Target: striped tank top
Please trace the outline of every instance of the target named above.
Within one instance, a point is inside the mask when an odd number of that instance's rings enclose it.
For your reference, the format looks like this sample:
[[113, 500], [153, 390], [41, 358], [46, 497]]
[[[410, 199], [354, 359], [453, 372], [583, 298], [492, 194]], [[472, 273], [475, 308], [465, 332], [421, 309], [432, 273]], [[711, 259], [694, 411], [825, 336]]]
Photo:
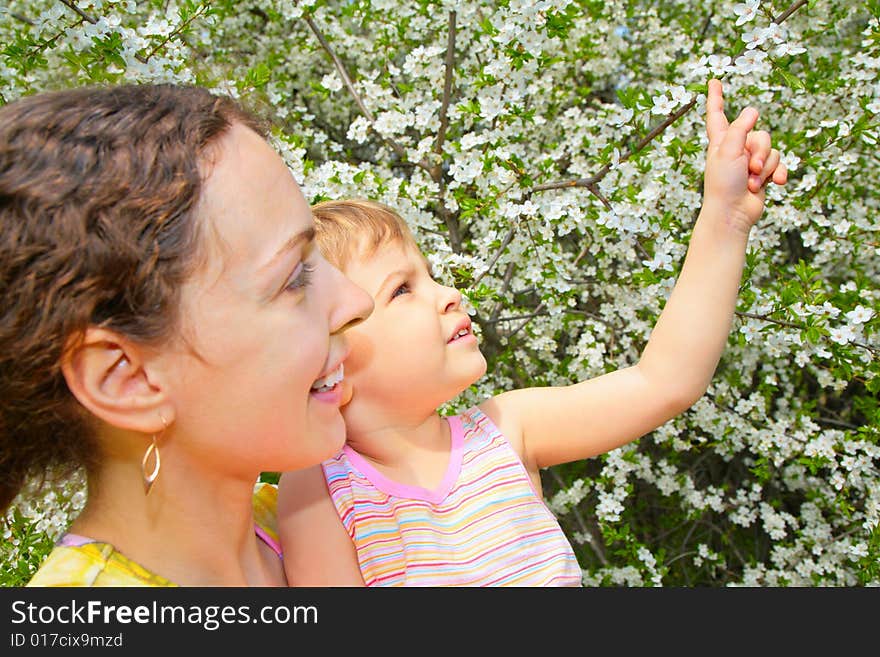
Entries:
[[581, 586], [582, 574], [571, 546], [554, 515], [535, 492], [527, 471], [508, 441], [482, 411], [474, 407], [460, 415], [447, 417], [451, 432], [451, 451], [446, 474], [436, 490], [396, 483], [385, 477], [347, 445], [336, 457], [322, 463], [327, 486], [342, 523], [354, 543], [366, 586]]

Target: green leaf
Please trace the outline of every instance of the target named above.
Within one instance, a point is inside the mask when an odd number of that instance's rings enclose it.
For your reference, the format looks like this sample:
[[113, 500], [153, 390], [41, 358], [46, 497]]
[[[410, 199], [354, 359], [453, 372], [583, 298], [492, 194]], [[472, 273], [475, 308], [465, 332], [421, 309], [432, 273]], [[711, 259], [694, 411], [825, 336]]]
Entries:
[[807, 88], [803, 81], [793, 74], [778, 66], [775, 70], [783, 79], [790, 88], [798, 90], [806, 90]]

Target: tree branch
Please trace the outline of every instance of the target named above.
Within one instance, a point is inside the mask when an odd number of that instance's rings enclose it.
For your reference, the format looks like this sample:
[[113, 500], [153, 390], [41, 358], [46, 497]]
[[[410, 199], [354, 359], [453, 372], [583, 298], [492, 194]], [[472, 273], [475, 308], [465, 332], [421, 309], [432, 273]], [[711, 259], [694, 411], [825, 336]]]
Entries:
[[[365, 104], [355, 88], [344, 64], [336, 54], [323, 34], [310, 15], [304, 15], [305, 20], [325, 51], [330, 57], [344, 84], [355, 101], [362, 114], [366, 117], [372, 126], [375, 122], [375, 117]], [[380, 136], [402, 160], [408, 160], [404, 147], [392, 139], [383, 136], [377, 131]], [[432, 170], [430, 163], [423, 159], [416, 164], [431, 174]]]
[[[633, 147], [620, 157], [619, 162], [624, 162], [640, 151], [673, 123], [691, 110], [696, 105], [696, 99], [693, 99], [654, 128]], [[611, 164], [605, 164], [597, 173], [590, 177], [537, 185], [530, 191], [535, 192], [576, 187], [593, 187], [605, 177], [611, 170]], [[781, 24], [796, 11], [808, 3], [808, 0], [797, 0], [777, 17], [772, 20], [777, 24]]]
[[445, 77], [442, 103], [440, 111], [440, 124], [434, 149], [434, 153], [441, 154], [448, 124], [448, 117], [447, 113], [451, 98], [452, 84], [454, 69], [454, 54], [456, 35], [456, 12], [452, 10], [449, 14], [449, 29], [447, 43], [447, 50], [445, 62]]
[[[620, 157], [618, 163], [623, 163], [641, 150], [673, 123], [690, 111], [696, 105], [696, 99], [694, 99], [669, 116], [661, 123], [656, 126], [625, 154]], [[535, 186], [531, 191], [536, 192], [566, 188], [585, 187], [598, 196], [595, 187], [612, 169], [612, 165], [608, 162], [597, 173], [588, 178], [583, 178], [553, 183], [548, 183]], [[605, 207], [611, 208], [610, 204]], [[608, 203], [606, 199], [604, 203]]]
[[350, 77], [345, 66], [338, 57], [321, 31], [309, 15], [304, 15], [305, 20], [325, 51], [330, 57], [350, 94], [353, 98], [361, 112], [371, 124], [375, 122], [375, 118], [371, 111], [367, 108], [354, 87]]
[[[802, 330], [806, 327], [787, 321], [774, 319], [769, 317], [740, 311], [735, 311], [735, 315], [758, 320], [798, 330]], [[867, 344], [851, 340], [850, 344], [865, 349], [875, 356], [880, 353], [880, 349]]]

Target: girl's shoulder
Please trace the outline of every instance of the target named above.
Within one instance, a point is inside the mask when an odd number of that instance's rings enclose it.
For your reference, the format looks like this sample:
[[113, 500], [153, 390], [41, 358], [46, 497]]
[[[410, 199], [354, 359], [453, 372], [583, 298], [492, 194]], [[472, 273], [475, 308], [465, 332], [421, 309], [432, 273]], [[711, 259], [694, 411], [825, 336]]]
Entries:
[[487, 433], [503, 437], [519, 458], [523, 458], [524, 448], [521, 427], [515, 406], [510, 403], [515, 400], [509, 395], [503, 394], [486, 399], [482, 402], [467, 409], [461, 415], [463, 428]]

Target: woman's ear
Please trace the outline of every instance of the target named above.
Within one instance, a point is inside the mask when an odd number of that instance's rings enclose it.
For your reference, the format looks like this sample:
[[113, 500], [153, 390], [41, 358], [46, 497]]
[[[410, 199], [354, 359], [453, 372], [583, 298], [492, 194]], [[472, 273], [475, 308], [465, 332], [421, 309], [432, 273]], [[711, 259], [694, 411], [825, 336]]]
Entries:
[[150, 350], [110, 330], [90, 327], [75, 340], [70, 342], [61, 363], [62, 373], [71, 392], [84, 407], [101, 420], [115, 427], [146, 433], [156, 433], [164, 428], [162, 420], [170, 424], [174, 419], [174, 410], [158, 371], [152, 367]]

